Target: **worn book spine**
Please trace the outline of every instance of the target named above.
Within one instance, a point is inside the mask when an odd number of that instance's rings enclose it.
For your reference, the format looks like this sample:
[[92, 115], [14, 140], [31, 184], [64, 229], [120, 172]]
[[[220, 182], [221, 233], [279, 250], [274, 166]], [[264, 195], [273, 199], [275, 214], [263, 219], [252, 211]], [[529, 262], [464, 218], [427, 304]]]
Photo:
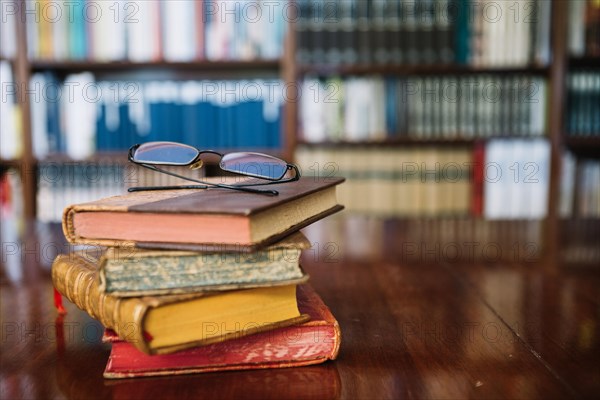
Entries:
[[279, 368], [316, 364], [337, 358], [341, 341], [341, 334], [339, 325], [327, 307], [309, 285], [300, 285], [298, 289], [298, 305], [302, 312], [310, 315], [311, 321], [300, 325], [283, 328], [250, 336], [165, 355], [150, 356], [141, 352], [129, 343], [119, 340], [115, 334], [107, 331], [103, 339], [107, 342], [111, 342], [113, 347], [103, 376], [110, 379], [149, 376], [173, 375], [232, 370]]
[[310, 243], [302, 233], [298, 232], [263, 250], [251, 253], [159, 251], [114, 247], [109, 249], [99, 257], [81, 251], [82, 256], [98, 266], [100, 283], [100, 291], [123, 297], [155, 296], [159, 295], [231, 290], [278, 285], [298, 284], [308, 279], [299, 265], [300, 251], [311, 247]]
[[133, 344], [138, 349], [146, 353], [150, 351], [146, 342], [141, 328], [143, 319], [149, 307], [154, 305], [152, 298], [134, 298], [125, 300], [100, 292], [97, 272], [92, 264], [75, 255], [59, 255], [55, 260], [52, 267], [52, 279], [54, 287], [71, 302], [86, 312], [93, 318], [99, 321], [106, 327], [112, 329], [122, 338]]
[[121, 339], [131, 343], [142, 352], [149, 354], [165, 354], [197, 346], [220, 342], [243, 336], [305, 322], [308, 318], [307, 314], [275, 323], [263, 324], [254, 328], [241, 331], [229, 332], [224, 335], [206, 338], [200, 337], [193, 341], [156, 348], [151, 348], [147, 342], [153, 339], [144, 330], [144, 319], [150, 309], [172, 303], [189, 301], [211, 294], [203, 293], [168, 295], [156, 297], [122, 298], [100, 292], [97, 265], [74, 253], [66, 255], [59, 255], [55, 260], [52, 267], [52, 279], [55, 289], [78, 307], [100, 322], [107, 328], [113, 329]]

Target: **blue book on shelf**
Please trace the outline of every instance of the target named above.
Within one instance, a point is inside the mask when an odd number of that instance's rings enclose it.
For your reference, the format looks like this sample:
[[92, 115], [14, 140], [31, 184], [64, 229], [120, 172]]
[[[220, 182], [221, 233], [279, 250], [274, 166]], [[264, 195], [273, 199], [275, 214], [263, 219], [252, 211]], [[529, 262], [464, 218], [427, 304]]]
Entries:
[[150, 128], [148, 133], [146, 136], [145, 141], [156, 141], [160, 140], [161, 122], [161, 113], [162, 103], [154, 102], [149, 103], [150, 123]]
[[385, 104], [386, 122], [387, 134], [391, 137], [395, 136], [398, 132], [398, 114], [396, 110], [398, 109], [397, 100], [397, 79], [393, 78], [386, 78], [385, 91]]
[[181, 104], [181, 118], [183, 130], [182, 135], [183, 139], [182, 142], [189, 145], [199, 148], [201, 148], [200, 138], [201, 139], [200, 133], [201, 125], [201, 121], [199, 117], [199, 112], [197, 104]]
[[96, 141], [96, 151], [104, 151], [108, 150], [107, 134], [106, 127], [106, 120], [105, 122], [106, 114], [106, 108], [104, 104], [99, 104], [97, 110], [96, 129], [96, 133], [95, 137]]
[[49, 148], [49, 153], [63, 153], [66, 149], [66, 143], [64, 143], [63, 133], [61, 132], [60, 117], [60, 109], [61, 87], [55, 75], [50, 72], [44, 72], [46, 85], [44, 96], [45, 101], [46, 99], [47, 111], [47, 128]]
[[130, 118], [129, 111], [129, 105], [126, 103], [122, 103], [119, 109], [120, 113], [121, 133], [118, 150], [125, 150], [125, 151], [135, 144], [138, 143], [137, 138], [138, 140], [137, 128]]
[[266, 127], [267, 129], [263, 114], [263, 105], [261, 101], [249, 101], [243, 104], [244, 116], [243, 114], [244, 123], [240, 132], [243, 139], [243, 143], [244, 147], [253, 148], [264, 148], [268, 147], [268, 141]]
[[239, 145], [236, 141], [236, 105], [228, 105], [221, 108], [221, 135], [220, 137], [222, 142], [220, 148], [222, 149], [226, 149], [235, 147], [239, 147]]
[[456, 4], [457, 5], [456, 10], [457, 14], [455, 17], [456, 24], [455, 35], [456, 57], [457, 64], [468, 65], [470, 53], [469, 45], [470, 37], [470, 22], [475, 16], [470, 15], [471, 5], [471, 0], [458, 0]]
[[72, 7], [72, 11], [70, 14], [70, 18], [68, 21], [69, 28], [68, 32], [69, 40], [69, 51], [71, 59], [85, 59], [87, 56], [87, 39], [86, 22], [84, 18], [85, 10], [83, 1], [75, 1], [71, 3]]
[[182, 115], [182, 106], [183, 105], [171, 102], [166, 102], [164, 105], [164, 116], [161, 120], [161, 140], [180, 142], [184, 142], [184, 137]]

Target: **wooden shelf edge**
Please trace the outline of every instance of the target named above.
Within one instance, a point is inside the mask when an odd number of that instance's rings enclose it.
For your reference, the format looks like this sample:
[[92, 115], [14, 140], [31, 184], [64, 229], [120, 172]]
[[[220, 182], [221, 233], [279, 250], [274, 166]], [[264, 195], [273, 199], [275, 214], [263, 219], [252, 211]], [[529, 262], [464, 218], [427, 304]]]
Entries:
[[600, 68], [600, 57], [594, 57], [585, 56], [581, 57], [571, 57], [568, 59], [569, 67], [572, 68]]
[[[51, 154], [41, 159], [36, 160], [37, 164], [61, 163], [59, 164], [70, 163], [113, 163], [125, 165], [129, 163], [127, 153], [127, 151], [116, 151], [112, 152], [98, 152], [91, 156], [84, 159], [74, 159], [65, 154]], [[281, 157], [283, 153], [282, 149], [240, 148], [234, 148], [220, 149], [212, 149], [213, 150], [224, 154], [238, 151], [249, 152], [255, 152], [269, 154], [277, 157]]]
[[37, 71], [50, 69], [53, 70], [70, 72], [87, 70], [92, 71], [133, 71], [141, 69], [168, 69], [192, 71], [215, 71], [224, 70], [228, 71], [245, 70], [260, 70], [264, 69], [279, 70], [281, 63], [280, 59], [274, 60], [225, 61], [207, 61], [173, 62], [164, 61], [146, 62], [116, 61], [107, 62], [93, 61], [79, 61], [31, 60], [30, 65], [32, 70]]
[[118, 152], [100, 152], [84, 159], [74, 159], [65, 154], [50, 154], [43, 158], [37, 160], [37, 164], [62, 163], [60, 164], [69, 163], [109, 163], [128, 164], [127, 151]]
[[585, 137], [569, 136], [565, 136], [564, 143], [566, 148], [577, 155], [590, 158], [600, 158], [600, 136]]
[[325, 147], [346, 146], [350, 147], [367, 146], [375, 147], [379, 146], [422, 145], [430, 146], [437, 145], [446, 145], [450, 146], [457, 145], [472, 145], [478, 142], [485, 142], [494, 139], [526, 139], [549, 138], [545, 135], [541, 136], [500, 136], [472, 138], [451, 138], [419, 139], [408, 137], [403, 137], [389, 138], [381, 140], [361, 140], [357, 141], [339, 140], [329, 140], [313, 142], [300, 139], [297, 144], [309, 147], [317, 147], [321, 146]]
[[0, 159], [0, 165], [3, 169], [14, 168], [20, 168], [24, 161], [20, 159]]
[[452, 74], [462, 75], [467, 74], [524, 74], [545, 75], [549, 74], [550, 68], [547, 66], [505, 67], [492, 67], [488, 68], [457, 65], [383, 65], [379, 66], [375, 65], [340, 65], [336, 66], [332, 65], [305, 65], [297, 67], [300, 75], [312, 74], [319, 75], [353, 75], [376, 74], [399, 75], [430, 75], [441, 74], [445, 75]]

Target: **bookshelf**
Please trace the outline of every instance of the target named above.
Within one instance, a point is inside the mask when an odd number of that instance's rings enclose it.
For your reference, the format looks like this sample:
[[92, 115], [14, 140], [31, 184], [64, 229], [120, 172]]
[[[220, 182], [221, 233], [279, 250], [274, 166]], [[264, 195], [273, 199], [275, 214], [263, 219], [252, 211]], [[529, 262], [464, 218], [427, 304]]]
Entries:
[[[261, 76], [265, 74], [278, 76], [292, 90], [306, 76], [331, 77], [357, 77], [380, 76], [403, 78], [416, 76], [431, 77], [498, 76], [504, 78], [525, 75], [544, 79], [548, 88], [548, 117], [543, 137], [549, 142], [551, 163], [546, 224], [547, 243], [556, 243], [559, 228], [557, 207], [560, 190], [561, 158], [564, 149], [570, 149], [574, 154], [595, 158], [600, 155], [600, 144], [597, 138], [568, 137], [564, 129], [566, 93], [566, 76], [573, 67], [597, 68], [600, 64], [598, 57], [582, 56], [572, 57], [568, 56], [567, 27], [568, 3], [555, 0], [552, 4], [551, 39], [552, 63], [544, 64], [533, 61], [523, 66], [464, 65], [456, 63], [441, 63], [393, 64], [379, 65], [361, 62], [349, 64], [300, 63], [297, 58], [297, 21], [291, 20], [284, 41], [282, 58], [248, 61], [111, 61], [105, 62], [81, 60], [63, 61], [28, 58], [26, 26], [19, 17], [16, 25], [17, 55], [9, 60], [13, 67], [16, 84], [27, 85], [33, 73], [51, 71], [60, 76], [87, 71], [100, 75], [116, 75], [134, 76], [140, 73], [164, 73], [175, 78], [188, 79], [213, 79], [220, 76]], [[376, 140], [326, 140], [315, 142], [307, 142], [299, 133], [300, 103], [292, 100], [284, 104], [282, 123], [282, 141], [280, 150], [265, 149], [271, 153], [292, 161], [298, 148], [328, 149], [349, 148], [353, 150], [387, 148], [397, 149], [426, 147], [445, 148], [463, 147], [472, 148], [486, 142], [488, 138], [484, 137], [466, 138], [458, 132], [452, 134], [447, 138], [434, 137], [422, 139], [409, 134], [402, 136], [396, 135]], [[126, 163], [124, 152], [102, 152], [83, 160], [74, 160], [65, 155], [54, 155], [37, 160], [33, 152], [31, 118], [29, 98], [26, 94], [18, 97], [22, 115], [22, 156], [14, 160], [0, 160], [0, 168], [17, 168], [22, 176], [25, 214], [29, 217], [36, 215], [36, 169], [40, 163], [97, 162]], [[493, 138], [510, 138], [518, 136], [508, 133]], [[293, 93], [288, 93], [290, 99], [295, 99]]]
[[[16, 54], [9, 59], [3, 56], [1, 61], [9, 61], [13, 71], [14, 81], [18, 88], [27, 87], [34, 73], [50, 71], [61, 80], [70, 74], [89, 72], [100, 77], [114, 77], [114, 79], [135, 79], [141, 75], [143, 79], [170, 79], [178, 81], [206, 79], [240, 79], [265, 78], [292, 79], [292, 75], [286, 72], [294, 55], [287, 56], [284, 51], [281, 57], [256, 57], [248, 59], [234, 59], [210, 60], [199, 55], [187, 61], [166, 61], [169, 57], [164, 53], [159, 59], [142, 61], [120, 60], [97, 61], [90, 55], [92, 50], [88, 49], [88, 58], [80, 59], [54, 59], [44, 57], [44, 44], [36, 41], [34, 51], [42, 57], [32, 56], [28, 48], [29, 41], [27, 29], [32, 28], [25, 23], [28, 18], [24, 1], [16, 0], [14, 9], [18, 12], [11, 21], [15, 28]], [[29, 92], [25, 91], [17, 96], [21, 118], [21, 151], [19, 157], [12, 159], [0, 159], [0, 170], [14, 169], [21, 177], [25, 217], [32, 217], [37, 215], [36, 196], [38, 192], [37, 181], [40, 167], [46, 165], [106, 163], [112, 165], [127, 166], [125, 151], [99, 151], [83, 159], [74, 159], [66, 154], [52, 153], [37, 159], [34, 153]], [[293, 142], [282, 136], [279, 148], [264, 148], [254, 147], [252, 151], [259, 151], [290, 159], [293, 155]], [[52, 25], [49, 32], [46, 24], [35, 29], [46, 29], [46, 35], [66, 34], [57, 31]], [[212, 146], [216, 151], [233, 151], [241, 149], [235, 146], [220, 147]], [[196, 5], [197, 18], [201, 18], [204, 9]], [[88, 46], [94, 45], [94, 39], [88, 30]], [[269, 43], [276, 39], [270, 37], [263, 40]], [[161, 37], [162, 43], [173, 38]], [[92, 30], [97, 29], [96, 25], [87, 27]], [[167, 22], [163, 21], [160, 26], [165, 28]], [[73, 36], [73, 31], [68, 31], [66, 35]], [[286, 105], [282, 113], [289, 112]], [[13, 8], [7, 7], [11, 12]]]

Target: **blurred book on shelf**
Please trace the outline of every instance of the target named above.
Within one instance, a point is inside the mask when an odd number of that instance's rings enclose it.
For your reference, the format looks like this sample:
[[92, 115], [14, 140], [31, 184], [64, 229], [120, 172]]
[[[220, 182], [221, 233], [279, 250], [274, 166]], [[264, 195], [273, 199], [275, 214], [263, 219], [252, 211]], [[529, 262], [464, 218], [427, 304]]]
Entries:
[[584, 218], [571, 218], [561, 222], [561, 233], [560, 237], [562, 261], [569, 267], [588, 267], [597, 270], [600, 263], [600, 247], [597, 240], [600, 236], [600, 219], [598, 214], [593, 218], [586, 217]]
[[17, 159], [21, 156], [23, 149], [21, 108], [18, 101], [18, 85], [13, 75], [13, 70], [10, 62], [6, 61], [0, 60], [0, 84], [2, 91], [2, 98], [0, 102], [0, 158], [6, 160], [12, 160]]
[[600, 218], [600, 160], [583, 158], [577, 159], [572, 153], [566, 152], [563, 155], [560, 200], [560, 215], [564, 218]]
[[531, 65], [547, 65], [550, 61], [550, 32], [551, 2], [546, 0], [483, 3], [467, 0], [433, 0], [414, 2], [391, 0], [342, 0], [338, 1], [318, 0], [297, 0], [298, 16], [296, 21], [298, 49], [297, 62], [306, 65], [338, 65], [343, 64], [402, 65], [458, 64], [479, 67], [515, 67]]
[[443, 147], [437, 146], [412, 146], [407, 148], [383, 146], [374, 146], [367, 148], [360, 146], [319, 147], [301, 146], [296, 153], [298, 164], [302, 167], [304, 176], [319, 176], [324, 177], [343, 176], [347, 178], [346, 184], [340, 187], [340, 201], [344, 203], [349, 211], [385, 216], [482, 216], [488, 219], [541, 219], [547, 215], [550, 165], [550, 146], [544, 138], [532, 139], [495, 139], [474, 148], [462, 146]]
[[385, 77], [363, 77], [322, 79], [307, 77], [302, 83], [302, 97], [300, 105], [300, 130], [303, 140], [309, 142], [332, 141], [374, 141], [399, 138], [430, 139], [467, 139], [503, 136], [546, 136], [547, 82], [541, 77], [519, 74], [507, 76], [486, 74], [478, 75], [395, 78]]
[[567, 79], [567, 106], [566, 125], [567, 135], [571, 137], [600, 137], [600, 69], [593, 70], [583, 69], [575, 69], [568, 74]]
[[600, 217], [600, 160], [584, 160], [580, 162], [580, 167], [578, 175], [579, 183], [578, 185], [580, 189], [577, 207], [579, 215], [583, 217]]
[[20, 171], [11, 168], [4, 170], [0, 170], [0, 239], [2, 246], [3, 279], [10, 281], [19, 281], [23, 274], [22, 261], [22, 254], [19, 250], [19, 244], [25, 229], [23, 186], [19, 172]]
[[17, 41], [16, 37], [17, 15], [16, 11], [17, 7], [16, 3], [7, 1], [3, 1], [1, 5], [2, 7], [1, 14], [2, 18], [2, 22], [0, 25], [0, 57], [4, 59], [11, 60], [15, 58], [17, 53]]
[[124, 151], [134, 144], [150, 141], [164, 140], [181, 142], [204, 149], [223, 149], [235, 147], [251, 149], [280, 149], [282, 142], [281, 123], [282, 97], [283, 83], [277, 80], [256, 80], [122, 81], [96, 80], [91, 73], [71, 74], [61, 81], [52, 72], [34, 73], [29, 83], [36, 94], [30, 97], [32, 121], [33, 151], [37, 159], [44, 159], [48, 154], [65, 153], [73, 160], [84, 160], [92, 156], [95, 152]]
[[[61, 222], [64, 208], [74, 203], [81, 203], [90, 202], [100, 198], [119, 195], [123, 194], [129, 187], [140, 186], [165, 186], [184, 185], [190, 182], [166, 174], [162, 174], [127, 163], [126, 155], [123, 153], [120, 158], [100, 156], [97, 160], [81, 162], [44, 161], [39, 164], [37, 171], [38, 183], [37, 188], [37, 219], [43, 222]], [[205, 170], [201, 169], [192, 171], [185, 168], [165, 166], [162, 169], [198, 179], [205, 177]]]
[[596, 0], [572, 0], [568, 2], [569, 6], [568, 37], [568, 49], [571, 56], [576, 57], [600, 57], [600, 3]]
[[538, 219], [545, 218], [547, 214], [550, 179], [550, 143], [543, 139], [522, 139], [502, 140], [498, 139], [486, 142], [485, 155], [483, 205], [483, 215], [489, 219]]
[[211, 0], [193, 1], [173, 1], [117, 0], [113, 2], [88, 2], [81, 0], [63, 4], [57, 3], [48, 4], [41, 0], [26, 0], [27, 9], [36, 11], [25, 13], [27, 28], [27, 43], [29, 58], [33, 60], [83, 60], [105, 62], [117, 61], [148, 62], [166, 61], [173, 62], [185, 62], [197, 60], [240, 60], [277, 59], [282, 56], [284, 36], [288, 22], [284, 19], [286, 2], [270, 2], [262, 0], [237, 2]]

